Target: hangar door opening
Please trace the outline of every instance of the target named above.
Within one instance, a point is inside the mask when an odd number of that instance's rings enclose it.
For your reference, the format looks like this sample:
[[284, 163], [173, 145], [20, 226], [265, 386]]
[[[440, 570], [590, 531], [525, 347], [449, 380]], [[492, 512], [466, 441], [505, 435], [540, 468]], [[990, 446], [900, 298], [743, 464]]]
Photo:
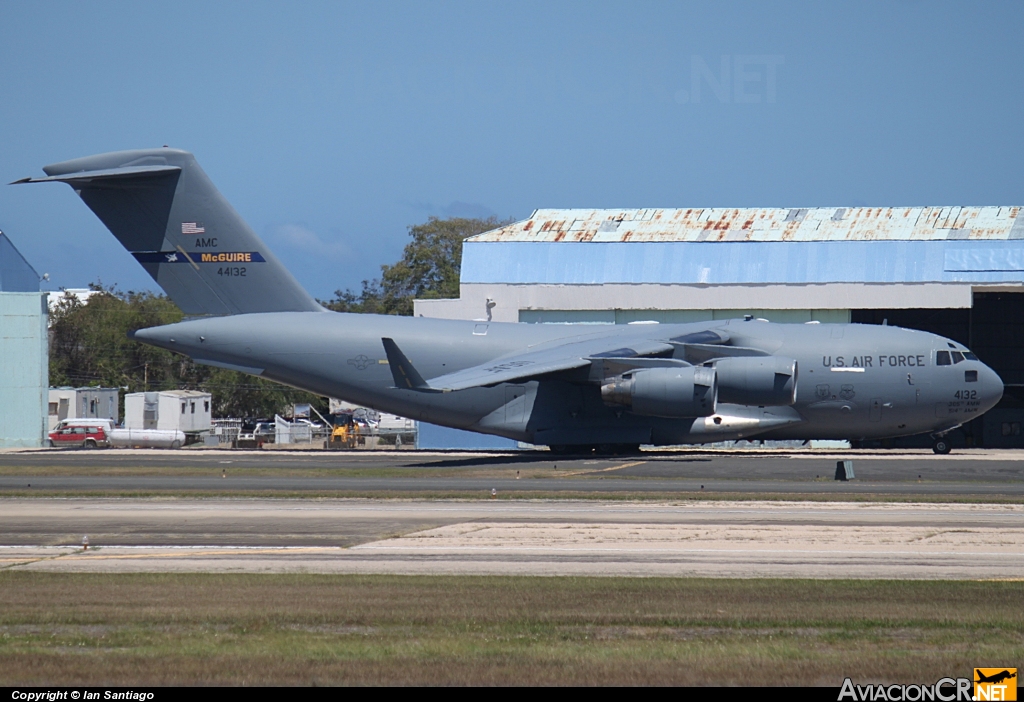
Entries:
[[[1024, 321], [1024, 293], [999, 292], [995, 293], [974, 293], [972, 309], [924, 309], [852, 310], [851, 319], [853, 323], [880, 324], [885, 320], [891, 325], [931, 332], [950, 338], [965, 345], [977, 354], [980, 359], [998, 373], [1005, 385], [1003, 398], [996, 408], [950, 435], [954, 446], [967, 446], [1019, 448], [1024, 446]], [[907, 447], [930, 446], [929, 437], [912, 437], [896, 440], [893, 445]]]

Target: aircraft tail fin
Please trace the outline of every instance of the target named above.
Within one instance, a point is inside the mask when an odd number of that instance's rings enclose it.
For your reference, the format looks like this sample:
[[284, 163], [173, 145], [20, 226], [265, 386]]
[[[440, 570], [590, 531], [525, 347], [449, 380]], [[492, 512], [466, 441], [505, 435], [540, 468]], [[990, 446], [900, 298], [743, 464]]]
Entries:
[[46, 178], [25, 178], [15, 183], [44, 182], [65, 182], [72, 186], [82, 199], [169, 296], [187, 315], [225, 315], [259, 312], [322, 310], [219, 192], [189, 152], [167, 148], [101, 154], [45, 166]]

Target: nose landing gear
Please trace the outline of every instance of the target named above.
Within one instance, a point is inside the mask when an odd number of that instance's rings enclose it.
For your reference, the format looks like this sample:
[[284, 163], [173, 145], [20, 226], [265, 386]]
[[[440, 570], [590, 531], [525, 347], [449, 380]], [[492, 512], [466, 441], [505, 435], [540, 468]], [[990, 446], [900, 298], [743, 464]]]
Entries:
[[951, 453], [951, 446], [949, 441], [943, 436], [938, 436], [933, 439], [932, 448], [934, 453], [940, 455], [945, 455]]

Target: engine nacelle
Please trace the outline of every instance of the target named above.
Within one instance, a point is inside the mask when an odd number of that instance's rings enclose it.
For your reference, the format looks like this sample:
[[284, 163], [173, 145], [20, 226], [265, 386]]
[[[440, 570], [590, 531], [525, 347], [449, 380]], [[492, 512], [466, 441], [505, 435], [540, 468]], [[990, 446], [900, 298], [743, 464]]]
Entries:
[[796, 359], [774, 356], [745, 356], [721, 359], [713, 362], [718, 374], [719, 394], [718, 399], [724, 403], [754, 406], [790, 406], [796, 403], [797, 383], [797, 363]]
[[717, 373], [713, 367], [666, 367], [639, 369], [608, 380], [601, 387], [602, 398], [606, 404], [628, 407], [636, 415], [676, 418], [705, 417], [715, 413], [718, 393]]

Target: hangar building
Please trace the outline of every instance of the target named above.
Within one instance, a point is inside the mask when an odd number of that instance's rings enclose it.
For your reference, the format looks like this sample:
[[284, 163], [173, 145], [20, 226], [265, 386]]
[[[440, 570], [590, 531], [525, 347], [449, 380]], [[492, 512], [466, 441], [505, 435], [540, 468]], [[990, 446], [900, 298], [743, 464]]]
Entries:
[[833, 208], [536, 210], [530, 218], [466, 239], [463, 251], [459, 300], [416, 300], [415, 314], [427, 317], [548, 323], [687, 322], [752, 315], [776, 322], [834, 322], [885, 323], [935, 332], [965, 344], [999, 373], [1007, 387], [1001, 405], [953, 437], [954, 445], [1024, 446], [1021, 426], [1024, 421], [1024, 218], [1019, 207], [943, 207]]
[[4, 234], [0, 231], [0, 360], [0, 448], [43, 446], [46, 438], [48, 378], [47, 293], [40, 291], [40, 277]]

